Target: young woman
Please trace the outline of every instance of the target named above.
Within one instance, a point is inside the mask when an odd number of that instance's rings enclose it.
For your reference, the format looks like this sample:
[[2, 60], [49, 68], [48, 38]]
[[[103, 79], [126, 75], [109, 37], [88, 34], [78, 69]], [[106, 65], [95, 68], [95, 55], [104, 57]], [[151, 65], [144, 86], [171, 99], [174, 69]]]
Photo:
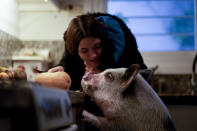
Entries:
[[143, 58], [138, 50], [137, 45], [135, 38], [131, 32], [122, 20], [115, 16], [108, 14], [97, 13], [95, 14], [90, 14], [82, 15], [78, 16], [71, 21], [67, 29], [64, 34], [65, 47], [66, 47], [64, 55], [60, 62], [58, 66], [53, 68], [48, 71], [50, 72], [63, 71], [67, 72], [70, 76], [72, 80], [71, 90], [77, 90], [81, 89], [80, 82], [85, 72], [97, 73], [109, 68], [123, 67], [127, 67], [132, 64], [139, 64], [142, 70], [147, 68], [143, 61]]
[[[64, 34], [65, 48], [65, 52], [61, 60], [59, 65], [49, 70], [49, 72], [63, 71], [67, 72], [70, 76], [72, 80], [71, 90], [81, 90], [81, 80], [83, 76], [86, 72], [98, 73], [108, 68], [128, 67], [132, 64], [139, 64], [141, 69], [145, 69], [147, 68], [139, 51], [138, 50], [136, 41], [134, 36], [129, 29], [122, 20], [115, 16], [108, 14], [95, 13], [97, 14], [90, 14], [82, 15], [78, 16], [71, 21], [67, 29]], [[102, 116], [102, 113], [95, 103], [91, 101], [89, 97], [86, 94], [84, 102], [84, 108], [89, 112], [93, 113], [93, 114]], [[84, 126], [87, 130], [97, 130], [96, 128], [91, 126], [87, 123], [85, 123]]]

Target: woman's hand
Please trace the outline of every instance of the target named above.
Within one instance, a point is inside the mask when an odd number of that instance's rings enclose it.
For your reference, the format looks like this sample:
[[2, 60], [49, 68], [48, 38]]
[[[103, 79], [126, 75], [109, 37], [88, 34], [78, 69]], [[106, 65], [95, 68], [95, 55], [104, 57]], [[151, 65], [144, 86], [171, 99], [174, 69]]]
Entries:
[[64, 68], [62, 66], [58, 66], [53, 68], [52, 68], [47, 71], [51, 73], [53, 72], [64, 71]]

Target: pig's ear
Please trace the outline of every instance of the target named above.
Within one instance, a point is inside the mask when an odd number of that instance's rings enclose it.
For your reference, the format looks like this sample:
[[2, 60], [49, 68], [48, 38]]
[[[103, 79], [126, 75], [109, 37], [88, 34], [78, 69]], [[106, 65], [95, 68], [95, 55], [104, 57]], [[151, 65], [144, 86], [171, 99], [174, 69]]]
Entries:
[[139, 71], [140, 67], [138, 64], [133, 64], [128, 68], [127, 69], [122, 77], [123, 82], [121, 84], [121, 90], [123, 91], [127, 89], [128, 86], [129, 88], [130, 83], [134, 80], [136, 76]]
[[149, 81], [151, 79], [153, 72], [153, 70], [151, 69], [142, 69], [144, 70], [139, 70], [139, 72], [143, 77], [145, 80]]

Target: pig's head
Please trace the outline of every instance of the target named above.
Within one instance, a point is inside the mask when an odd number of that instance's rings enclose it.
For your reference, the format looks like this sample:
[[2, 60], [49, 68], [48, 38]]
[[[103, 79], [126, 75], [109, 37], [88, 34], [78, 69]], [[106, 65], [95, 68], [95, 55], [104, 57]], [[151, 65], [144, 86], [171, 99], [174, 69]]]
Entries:
[[107, 69], [100, 73], [96, 74], [86, 73], [83, 77], [81, 83], [83, 90], [84, 93], [90, 95], [88, 96], [93, 96], [95, 92], [99, 91], [100, 92], [106, 92], [110, 93], [115, 92], [122, 92], [129, 87], [130, 83], [134, 80], [136, 76], [139, 71], [139, 65], [135, 64], [133, 64], [129, 68], [125, 68]]

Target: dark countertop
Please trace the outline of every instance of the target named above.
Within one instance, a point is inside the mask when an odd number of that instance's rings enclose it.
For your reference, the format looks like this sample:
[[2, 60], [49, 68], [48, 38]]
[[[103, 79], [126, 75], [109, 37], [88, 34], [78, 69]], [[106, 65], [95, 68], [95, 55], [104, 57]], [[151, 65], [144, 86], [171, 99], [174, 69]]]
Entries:
[[160, 96], [160, 97], [165, 104], [168, 105], [197, 105], [197, 96]]

